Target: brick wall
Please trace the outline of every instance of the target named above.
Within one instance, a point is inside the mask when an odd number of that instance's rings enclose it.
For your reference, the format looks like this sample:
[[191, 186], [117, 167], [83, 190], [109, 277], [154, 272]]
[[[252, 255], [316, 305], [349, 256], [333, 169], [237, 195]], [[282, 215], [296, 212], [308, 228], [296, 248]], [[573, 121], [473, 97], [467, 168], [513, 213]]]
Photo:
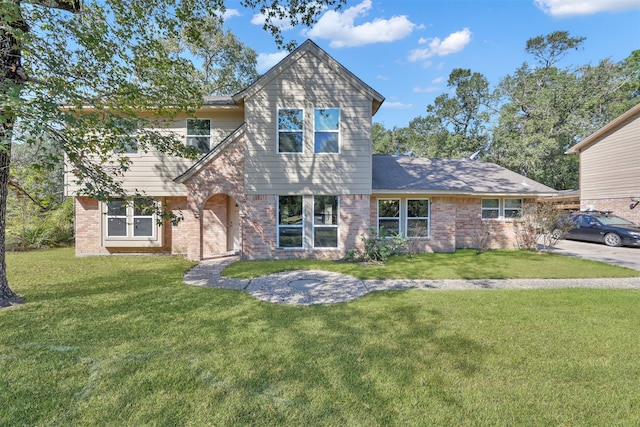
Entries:
[[227, 242], [226, 234], [227, 218], [227, 196], [232, 198], [240, 206], [241, 216], [245, 205], [244, 186], [244, 137], [242, 136], [225, 147], [222, 152], [195, 175], [187, 181], [187, 211], [185, 215], [185, 229], [187, 244], [187, 255], [190, 260], [197, 260], [226, 252]]
[[[242, 221], [243, 256], [248, 259], [280, 259], [303, 258], [322, 258], [337, 259], [343, 257], [349, 249], [361, 247], [361, 234], [365, 233], [369, 225], [370, 213], [370, 197], [366, 195], [339, 195], [340, 204], [339, 229], [338, 233], [339, 239], [338, 248], [306, 249], [286, 249], [277, 247], [277, 195], [248, 195]], [[304, 196], [304, 203], [306, 216], [304, 233], [307, 238], [306, 242], [311, 242], [312, 228], [312, 222], [309, 217], [313, 214], [311, 200], [312, 196]]]
[[87, 197], [76, 197], [75, 202], [75, 248], [76, 256], [97, 255], [106, 254], [110, 253], [105, 248], [101, 246], [101, 228], [102, 224], [100, 208], [100, 204], [98, 200]]
[[[75, 197], [75, 248], [76, 256], [99, 255], [105, 255], [123, 253], [165, 253], [182, 254], [187, 252], [181, 232], [177, 230], [180, 226], [174, 227], [167, 221], [163, 224], [162, 235], [162, 245], [154, 247], [129, 247], [103, 246], [103, 235], [104, 219], [99, 200], [88, 197]], [[185, 204], [186, 198], [179, 198], [175, 197], [165, 199], [165, 207], [178, 215]]]
[[601, 199], [595, 200], [585, 199], [581, 200], [580, 207], [581, 210], [586, 210], [591, 209], [605, 211], [611, 211], [613, 214], [629, 220], [637, 224], [640, 224], [640, 203], [633, 209], [630, 208], [630, 204], [634, 203], [630, 198], [618, 198], [616, 199]]

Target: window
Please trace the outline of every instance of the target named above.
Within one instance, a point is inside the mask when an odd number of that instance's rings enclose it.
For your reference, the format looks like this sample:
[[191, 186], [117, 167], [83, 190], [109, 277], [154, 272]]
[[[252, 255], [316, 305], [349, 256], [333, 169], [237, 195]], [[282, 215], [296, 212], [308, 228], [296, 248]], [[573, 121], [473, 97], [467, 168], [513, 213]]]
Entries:
[[303, 200], [302, 196], [278, 196], [278, 247], [287, 248], [303, 248]]
[[113, 150], [117, 154], [138, 154], [138, 125], [135, 120], [127, 119], [122, 119], [122, 121], [118, 127], [120, 129], [116, 137], [119, 141], [118, 146]]
[[522, 208], [522, 199], [504, 199], [504, 218], [516, 218], [521, 216]]
[[494, 198], [490, 199], [482, 199], [482, 218], [485, 219], [510, 218], [517, 218], [521, 216], [522, 210], [522, 199], [503, 199]]
[[127, 206], [125, 200], [121, 199], [116, 199], [108, 203], [107, 208], [107, 236], [112, 237], [127, 237]]
[[340, 113], [340, 109], [336, 108], [332, 108], [328, 109], [314, 109], [314, 153], [339, 153], [339, 147]]
[[187, 130], [186, 145], [197, 149], [203, 153], [209, 152], [211, 139], [211, 119], [187, 119]]
[[425, 199], [407, 199], [407, 212], [406, 237], [429, 237], [429, 200]]
[[338, 214], [339, 210], [338, 203], [338, 196], [314, 196], [314, 220], [313, 224], [314, 240], [314, 247], [319, 248], [334, 248], [338, 247]]
[[500, 215], [500, 199], [482, 199], [482, 219], [489, 219], [498, 218]]
[[378, 234], [381, 236], [392, 236], [400, 233], [400, 199], [383, 199], [378, 201]]
[[128, 203], [123, 199], [114, 199], [107, 204], [107, 237], [121, 237], [125, 238], [136, 237], [155, 237], [155, 202], [150, 200], [138, 199]]
[[303, 153], [303, 109], [278, 109], [278, 153]]

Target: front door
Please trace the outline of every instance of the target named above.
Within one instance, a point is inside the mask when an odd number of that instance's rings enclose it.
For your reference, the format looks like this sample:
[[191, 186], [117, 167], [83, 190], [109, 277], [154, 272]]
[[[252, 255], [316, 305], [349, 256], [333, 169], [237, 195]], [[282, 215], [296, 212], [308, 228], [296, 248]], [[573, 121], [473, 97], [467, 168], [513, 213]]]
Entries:
[[240, 248], [240, 225], [239, 210], [238, 206], [236, 202], [232, 197], [228, 197], [227, 220], [227, 252], [239, 252]]

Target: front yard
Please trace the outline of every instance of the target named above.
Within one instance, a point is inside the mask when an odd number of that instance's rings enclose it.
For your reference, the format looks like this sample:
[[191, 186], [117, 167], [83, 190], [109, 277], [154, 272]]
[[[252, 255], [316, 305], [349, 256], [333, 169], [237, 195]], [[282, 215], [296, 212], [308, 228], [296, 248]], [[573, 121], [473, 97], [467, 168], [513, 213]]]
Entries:
[[[74, 258], [70, 249], [8, 255], [9, 275], [14, 290], [26, 298], [26, 304], [0, 311], [0, 356], [3, 366], [0, 382], [0, 425], [480, 425], [640, 425], [640, 341], [637, 336], [640, 329], [640, 291], [583, 289], [460, 291], [394, 291], [373, 293], [351, 303], [326, 306], [282, 306], [261, 302], [240, 291], [187, 287], [180, 279], [191, 264], [180, 258], [131, 256]], [[572, 259], [572, 272], [594, 268], [591, 263]], [[464, 275], [471, 274], [468, 261], [451, 263]]]

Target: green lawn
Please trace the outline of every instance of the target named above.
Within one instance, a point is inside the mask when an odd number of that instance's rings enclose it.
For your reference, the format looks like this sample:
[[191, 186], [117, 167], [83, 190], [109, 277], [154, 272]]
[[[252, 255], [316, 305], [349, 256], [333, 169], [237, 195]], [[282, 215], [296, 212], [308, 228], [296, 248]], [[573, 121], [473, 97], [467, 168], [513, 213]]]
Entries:
[[640, 271], [615, 266], [598, 262], [588, 261], [550, 253], [508, 250], [484, 252], [478, 255], [474, 250], [460, 250], [454, 253], [442, 253], [420, 254], [410, 258], [406, 256], [393, 256], [385, 265], [369, 265], [365, 268], [360, 264], [340, 261], [322, 260], [277, 260], [236, 262], [223, 271], [224, 276], [238, 278], [252, 278], [287, 270], [310, 269], [327, 270], [351, 275], [363, 279], [476, 279], [561, 278], [626, 277], [640, 277]]
[[258, 301], [245, 292], [189, 287], [180, 280], [189, 263], [179, 258], [135, 256], [76, 258], [68, 249], [8, 255], [9, 276], [14, 290], [26, 298], [25, 305], [0, 310], [0, 361], [0, 425], [164, 425], [168, 426], [237, 425], [324, 425], [329, 426], [486, 425], [640, 425], [640, 315], [640, 291], [584, 289], [449, 291], [394, 291], [373, 293], [353, 302], [327, 306], [283, 306]]

